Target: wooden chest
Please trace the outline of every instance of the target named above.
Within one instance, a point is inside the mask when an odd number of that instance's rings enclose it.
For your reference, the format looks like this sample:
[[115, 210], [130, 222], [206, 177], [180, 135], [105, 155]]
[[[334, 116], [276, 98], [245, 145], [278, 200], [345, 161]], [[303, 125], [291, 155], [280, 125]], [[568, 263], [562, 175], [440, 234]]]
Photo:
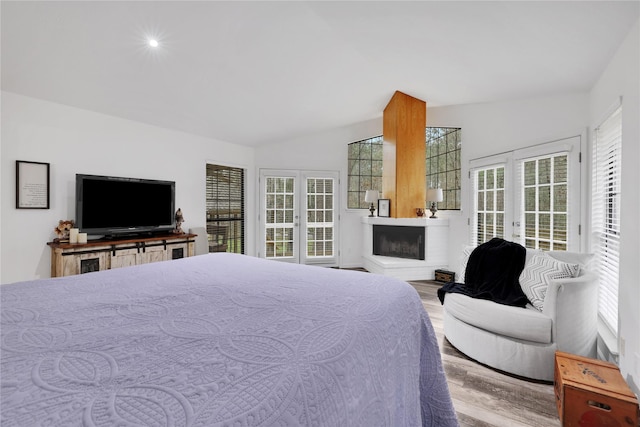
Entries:
[[455, 280], [455, 272], [450, 271], [442, 269], [436, 269], [435, 272], [435, 281], [448, 283], [449, 282], [454, 282]]
[[566, 427], [638, 427], [638, 401], [615, 365], [607, 362], [574, 355], [557, 351], [555, 357], [555, 393], [558, 412], [562, 425]]

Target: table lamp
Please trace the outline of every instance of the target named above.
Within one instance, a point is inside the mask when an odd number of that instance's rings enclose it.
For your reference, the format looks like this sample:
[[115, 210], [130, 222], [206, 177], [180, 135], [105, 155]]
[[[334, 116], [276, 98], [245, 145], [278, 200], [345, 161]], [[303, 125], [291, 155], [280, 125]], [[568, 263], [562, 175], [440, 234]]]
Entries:
[[366, 203], [370, 203], [370, 207], [369, 209], [371, 213], [368, 217], [372, 217], [374, 216], [375, 206], [374, 204], [378, 201], [379, 197], [379, 192], [376, 190], [366, 190], [365, 197], [365, 201]]
[[436, 218], [437, 207], [437, 203], [443, 201], [443, 190], [439, 188], [435, 189], [427, 189], [427, 201], [430, 207], [429, 208], [432, 214], [429, 218]]

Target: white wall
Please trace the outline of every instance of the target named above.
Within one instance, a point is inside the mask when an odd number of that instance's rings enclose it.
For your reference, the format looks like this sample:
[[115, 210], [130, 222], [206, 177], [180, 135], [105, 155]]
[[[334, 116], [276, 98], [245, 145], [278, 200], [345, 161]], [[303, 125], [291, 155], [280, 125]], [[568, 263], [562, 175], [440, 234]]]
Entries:
[[640, 395], [640, 310], [640, 234], [640, 128], [640, 21], [638, 21], [590, 93], [590, 122], [592, 129], [599, 125], [614, 103], [622, 96], [622, 153], [621, 244], [619, 300], [620, 367], [623, 374], [636, 393]]
[[[185, 218], [184, 229], [205, 225], [205, 166], [207, 161], [227, 165], [247, 168], [248, 194], [254, 194], [254, 149], [161, 128], [9, 93], [2, 91], [1, 170], [1, 265], [0, 283], [50, 277], [50, 250], [46, 243], [55, 237], [53, 230], [60, 219], [73, 219], [75, 215], [75, 174], [80, 173], [171, 180], [176, 182], [176, 206], [181, 208]], [[16, 160], [47, 162], [51, 164], [51, 207], [47, 210], [15, 209], [15, 164]], [[253, 254], [255, 230], [253, 220], [247, 223], [247, 254]], [[248, 198], [247, 217], [254, 217], [252, 198]]]

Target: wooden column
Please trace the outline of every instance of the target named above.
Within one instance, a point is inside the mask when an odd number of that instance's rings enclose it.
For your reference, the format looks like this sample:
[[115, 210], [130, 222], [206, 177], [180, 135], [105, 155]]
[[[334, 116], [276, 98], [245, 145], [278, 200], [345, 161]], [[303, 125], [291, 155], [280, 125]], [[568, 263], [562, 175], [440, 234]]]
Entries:
[[411, 218], [416, 217], [416, 208], [420, 207], [424, 208], [426, 204], [426, 148], [425, 139], [426, 117], [426, 102], [400, 92], [396, 91], [384, 110], [383, 117], [383, 191], [382, 198], [390, 199], [391, 217], [400, 218]]

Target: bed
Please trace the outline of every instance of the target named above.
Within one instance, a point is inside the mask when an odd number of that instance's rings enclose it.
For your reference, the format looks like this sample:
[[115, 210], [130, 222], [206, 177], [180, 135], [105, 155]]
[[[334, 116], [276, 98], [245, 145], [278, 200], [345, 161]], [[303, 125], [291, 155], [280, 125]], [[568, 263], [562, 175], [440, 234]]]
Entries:
[[458, 426], [449, 393], [434, 332], [417, 292], [407, 283], [375, 274], [281, 263], [240, 255], [220, 253], [74, 276], [1, 285], [1, 426], [14, 426]]

